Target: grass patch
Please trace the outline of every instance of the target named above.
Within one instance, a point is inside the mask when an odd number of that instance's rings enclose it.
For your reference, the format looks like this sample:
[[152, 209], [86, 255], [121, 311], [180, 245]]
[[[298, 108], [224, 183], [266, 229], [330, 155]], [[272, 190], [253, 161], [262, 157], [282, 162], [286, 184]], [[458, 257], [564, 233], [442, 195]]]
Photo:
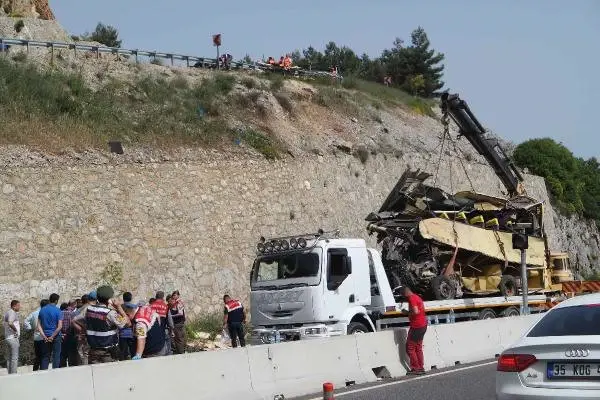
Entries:
[[276, 140], [262, 132], [252, 129], [248, 129], [242, 133], [241, 138], [245, 143], [259, 152], [268, 159], [277, 159], [281, 158], [282, 145]]
[[280, 91], [283, 87], [284, 83], [284, 79], [283, 75], [274, 73], [270, 73], [266, 75], [270, 81], [270, 90], [274, 92], [276, 92]]
[[258, 86], [257, 82], [253, 79], [249, 77], [243, 77], [240, 81], [240, 83], [248, 89], [254, 89], [258, 87]]
[[106, 148], [108, 140], [121, 140], [127, 143], [158, 144], [163, 146], [176, 145], [207, 145], [212, 146], [229, 141], [233, 136], [220, 115], [235, 82], [234, 77], [223, 74], [216, 74], [191, 87], [183, 77], [168, 79], [141, 75], [133, 85], [110, 79], [99, 90], [94, 91], [87, 87], [80, 75], [53, 70], [43, 72], [30, 63], [17, 64], [9, 59], [0, 59], [0, 107], [4, 112], [5, 117], [0, 125], [0, 144], [17, 144], [30, 145], [51, 152], [63, 151], [66, 146], [80, 149], [92, 147]]
[[430, 104], [427, 100], [415, 97], [408, 100], [407, 104], [410, 108], [410, 109], [416, 113], [434, 118], [436, 116]]
[[294, 113], [294, 105], [291, 99], [287, 94], [281, 93], [274, 93], [274, 96], [277, 101], [284, 110], [289, 113], [292, 114]]
[[359, 115], [361, 111], [360, 107], [354, 100], [352, 95], [347, 91], [326, 86], [319, 88], [318, 93], [313, 98], [316, 103], [324, 107], [330, 107], [338, 110], [338, 111], [347, 115]]
[[211, 334], [210, 340], [214, 340], [216, 336], [222, 333], [223, 323], [223, 313], [214, 313], [200, 316], [192, 321], [186, 323], [185, 327], [188, 339], [192, 339], [194, 338], [193, 334], [196, 332], [203, 332]]

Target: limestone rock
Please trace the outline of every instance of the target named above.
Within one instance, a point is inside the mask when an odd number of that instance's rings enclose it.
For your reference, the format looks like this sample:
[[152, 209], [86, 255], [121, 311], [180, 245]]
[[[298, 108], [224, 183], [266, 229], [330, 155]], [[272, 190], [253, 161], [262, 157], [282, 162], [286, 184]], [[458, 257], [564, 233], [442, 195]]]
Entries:
[[48, 0], [0, 0], [0, 9], [7, 15], [16, 17], [33, 18], [37, 18], [45, 20], [55, 20], [55, 17], [49, 5]]

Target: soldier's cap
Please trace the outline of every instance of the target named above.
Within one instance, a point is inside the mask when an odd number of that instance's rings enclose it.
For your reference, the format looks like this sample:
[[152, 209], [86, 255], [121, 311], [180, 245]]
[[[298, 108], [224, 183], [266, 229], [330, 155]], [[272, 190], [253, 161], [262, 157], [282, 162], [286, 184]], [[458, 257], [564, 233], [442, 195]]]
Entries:
[[123, 308], [128, 309], [134, 309], [138, 307], [139, 305], [136, 303], [130, 302], [128, 302], [123, 304]]
[[112, 287], [107, 285], [104, 285], [97, 288], [96, 293], [98, 298], [102, 298], [109, 299], [113, 297], [114, 295], [114, 291]]

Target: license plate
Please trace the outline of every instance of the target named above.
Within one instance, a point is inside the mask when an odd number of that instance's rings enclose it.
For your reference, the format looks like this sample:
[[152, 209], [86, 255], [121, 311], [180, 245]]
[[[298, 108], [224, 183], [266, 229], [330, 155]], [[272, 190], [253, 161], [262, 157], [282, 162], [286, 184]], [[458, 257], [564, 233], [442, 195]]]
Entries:
[[594, 362], [592, 363], [548, 363], [547, 368], [547, 377], [550, 379], [600, 379], [600, 362]]

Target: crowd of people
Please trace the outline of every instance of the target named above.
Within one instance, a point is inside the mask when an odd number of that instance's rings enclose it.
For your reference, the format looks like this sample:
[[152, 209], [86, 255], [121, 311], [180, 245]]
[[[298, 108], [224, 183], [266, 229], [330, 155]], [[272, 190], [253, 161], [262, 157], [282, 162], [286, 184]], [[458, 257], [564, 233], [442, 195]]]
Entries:
[[[132, 294], [128, 291], [116, 298], [112, 287], [104, 285], [89, 293], [58, 305], [60, 296], [55, 293], [40, 301], [40, 306], [24, 319], [23, 326], [25, 330], [33, 331], [34, 351], [34, 361], [33, 370], [47, 370], [51, 363], [53, 368], [110, 362], [121, 360], [137, 359], [185, 353], [186, 347], [185, 324], [186, 320], [185, 309], [178, 290], [165, 297], [164, 291], [158, 291], [154, 298], [149, 299], [147, 304], [143, 301], [134, 302]], [[9, 374], [17, 372], [21, 334], [21, 324], [19, 320], [20, 302], [12, 299], [9, 310], [4, 315], [3, 321], [7, 355], [7, 367]], [[228, 326], [235, 346], [235, 338], [238, 337], [241, 345], [245, 345], [242, 324], [245, 320], [245, 312], [241, 303], [225, 295], [224, 326]]]

